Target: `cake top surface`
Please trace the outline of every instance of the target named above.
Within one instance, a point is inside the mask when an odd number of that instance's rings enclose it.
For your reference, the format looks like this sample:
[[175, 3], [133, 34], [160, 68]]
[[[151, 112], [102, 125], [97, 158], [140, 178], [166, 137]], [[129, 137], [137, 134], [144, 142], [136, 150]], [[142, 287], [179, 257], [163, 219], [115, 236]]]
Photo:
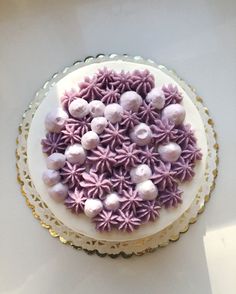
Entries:
[[[59, 219], [71, 228], [81, 233], [100, 239], [122, 240], [135, 239], [154, 233], [169, 224], [190, 205], [199, 188], [199, 183], [204, 172], [205, 157], [207, 148], [203, 124], [197, 110], [186, 93], [171, 77], [154, 67], [130, 62], [116, 61], [88, 65], [69, 74], [57, 83], [49, 92], [36, 113], [30, 130], [28, 147], [29, 167], [33, 181], [38, 192]], [[69, 189], [65, 202], [65, 206], [54, 201], [49, 196], [40, 174], [46, 169], [44, 156], [38, 145], [43, 137], [43, 149], [48, 155], [60, 152], [64, 153], [67, 146], [82, 145], [86, 151], [86, 162], [90, 163], [90, 168], [84, 164], [76, 164], [66, 161], [60, 171], [62, 181]], [[92, 105], [99, 111], [101, 105], [105, 105], [105, 116], [108, 121], [104, 131], [96, 137], [91, 129], [91, 123], [94, 114], [77, 117], [76, 110], [81, 104], [85, 101], [98, 100], [103, 104]], [[61, 104], [68, 115], [66, 124], [60, 132], [50, 132], [45, 136], [44, 119], [49, 110], [57, 109]], [[87, 198], [99, 200], [107, 207], [92, 217], [94, 222], [90, 223], [82, 213], [84, 209]], [[184, 124], [167, 120], [172, 105], [181, 102], [186, 112]], [[152, 105], [147, 97], [152, 90], [162, 89], [165, 95], [165, 107], [158, 110]], [[130, 96], [122, 97], [135, 90], [136, 95], [141, 96], [142, 101], [137, 109], [130, 111], [126, 104]], [[168, 154], [168, 148], [176, 148], [181, 147], [181, 153], [176, 160], [160, 158], [160, 154]], [[150, 198], [144, 198], [140, 197], [147, 188], [150, 193], [150, 182], [158, 188], [158, 197]], [[152, 131], [152, 141], [142, 144], [136, 134], [146, 132], [147, 126]], [[120, 120], [114, 121], [110, 113], [114, 113], [113, 108], [116, 104], [115, 113], [121, 104], [123, 109]], [[146, 186], [136, 180], [140, 169], [145, 176]], [[116, 202], [119, 196], [119, 208], [113, 209], [105, 209]], [[99, 143], [90, 149], [88, 145], [98, 139]], [[94, 208], [101, 204], [88, 204]], [[140, 226], [139, 230], [126, 234]], [[38, 160], [32, 155], [37, 152]], [[34, 164], [35, 159], [38, 163], [37, 168]], [[112, 230], [113, 226], [121, 231]], [[199, 153], [200, 146], [203, 157]], [[97, 230], [93, 229], [95, 222]], [[183, 182], [191, 179], [190, 183]], [[196, 174], [193, 178], [193, 169]], [[182, 191], [185, 196], [181, 197]], [[69, 210], [74, 211], [72, 215]]]

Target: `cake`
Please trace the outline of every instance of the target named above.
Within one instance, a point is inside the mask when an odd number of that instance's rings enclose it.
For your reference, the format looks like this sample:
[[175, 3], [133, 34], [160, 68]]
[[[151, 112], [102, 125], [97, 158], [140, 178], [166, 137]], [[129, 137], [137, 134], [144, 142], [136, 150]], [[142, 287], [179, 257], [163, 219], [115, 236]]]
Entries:
[[70, 229], [81, 234], [97, 240], [116, 241], [126, 241], [140, 239], [159, 232], [173, 223], [189, 208], [202, 184], [206, 167], [207, 149], [207, 141], [203, 122], [197, 109], [184, 89], [171, 77], [156, 67], [131, 61], [112, 60], [88, 64], [67, 74], [50, 88], [36, 112], [32, 121], [27, 142], [28, 165], [31, 178], [37, 192], [55, 216]]

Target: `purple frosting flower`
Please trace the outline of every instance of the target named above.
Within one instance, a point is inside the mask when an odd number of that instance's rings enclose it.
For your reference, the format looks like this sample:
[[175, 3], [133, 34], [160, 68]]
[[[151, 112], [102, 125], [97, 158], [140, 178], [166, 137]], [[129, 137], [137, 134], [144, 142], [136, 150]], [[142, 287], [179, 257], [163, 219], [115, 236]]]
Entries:
[[64, 142], [62, 138], [62, 134], [60, 133], [50, 133], [50, 132], [46, 134], [46, 138], [45, 138], [41, 140], [42, 148], [43, 152], [49, 154], [47, 155], [51, 155], [53, 153], [62, 153], [64, 152], [66, 147]]
[[132, 85], [132, 89], [142, 96], [145, 97], [151, 90], [155, 85], [154, 76], [146, 69], [143, 71], [135, 70], [132, 74], [132, 81], [133, 81]]
[[173, 165], [172, 170], [176, 173], [176, 177], [182, 182], [186, 181], [190, 181], [193, 177], [195, 173], [194, 172], [194, 163], [192, 163], [188, 160], [186, 160], [182, 157], [180, 157], [177, 162], [173, 163]]
[[111, 181], [113, 185], [113, 189], [117, 191], [118, 191], [118, 193], [122, 194], [123, 190], [125, 190], [129, 189], [132, 185], [131, 178], [129, 172], [124, 170], [121, 166], [120, 168], [115, 169], [111, 178]]
[[67, 111], [68, 111], [68, 108], [71, 103], [72, 102], [76, 99], [80, 97], [79, 96], [78, 92], [77, 92], [73, 89], [70, 91], [65, 91], [64, 95], [60, 98], [61, 104], [63, 109]]
[[188, 160], [192, 162], [193, 163], [197, 161], [197, 160], [201, 160], [202, 158], [202, 154], [199, 148], [196, 147], [196, 145], [192, 145], [191, 144], [187, 145], [185, 149], [182, 151], [181, 156], [186, 160]]
[[167, 143], [170, 141], [175, 141], [177, 137], [177, 129], [175, 129], [175, 125], [171, 122], [167, 120], [157, 120], [156, 119], [155, 124], [152, 125], [151, 128], [153, 132], [153, 137], [156, 143], [158, 144], [163, 143]]
[[105, 129], [102, 135], [100, 136], [101, 142], [102, 145], [105, 146], [109, 145], [112, 150], [114, 150], [117, 145], [122, 145], [126, 140], [127, 142], [128, 138], [126, 135], [126, 129], [120, 127], [118, 123], [114, 125], [110, 123], [109, 123], [107, 127]]
[[114, 89], [114, 88], [112, 85], [111, 88], [108, 88], [102, 92], [103, 96], [101, 100], [103, 103], [107, 105], [113, 103], [118, 103], [120, 97], [120, 93], [119, 93], [118, 89]]
[[163, 163], [161, 160], [159, 166], [154, 168], [154, 172], [151, 179], [153, 180], [154, 184], [158, 186], [158, 189], [163, 191], [164, 190], [171, 187], [175, 184], [176, 184], [175, 174], [177, 174], [172, 170], [171, 169], [171, 164], [169, 163]]
[[147, 124], [152, 124], [156, 121], [154, 120], [160, 119], [160, 115], [157, 111], [155, 107], [150, 103], [148, 105], [144, 100], [140, 108], [139, 109], [138, 116], [141, 121]]
[[135, 112], [129, 111], [124, 111], [124, 113], [122, 115], [122, 121], [121, 119], [120, 125], [127, 129], [133, 129], [135, 125], [139, 124], [139, 119]]
[[133, 232], [133, 230], [138, 228], [140, 226], [141, 222], [141, 220], [135, 216], [133, 211], [125, 211], [119, 210], [119, 216], [117, 217], [118, 225], [118, 229], [122, 231]]
[[137, 191], [135, 190], [129, 189], [128, 191], [124, 190], [123, 189], [121, 200], [120, 198], [121, 206], [122, 211], [127, 211], [125, 210], [132, 211], [135, 213], [139, 207], [141, 207], [143, 201], [141, 197], [139, 196]]
[[176, 141], [182, 148], [186, 148], [187, 144], [194, 145], [196, 144], [196, 138], [192, 129], [191, 130], [191, 125], [187, 124], [182, 126], [178, 129], [177, 134]]
[[111, 231], [112, 227], [115, 227], [118, 223], [117, 219], [117, 215], [115, 215], [113, 211], [108, 211], [104, 210], [98, 214], [93, 220], [96, 224], [96, 229], [100, 231]]
[[177, 86], [171, 85], [173, 84], [167, 84], [169, 85], [164, 85], [162, 88], [163, 93], [164, 91], [165, 99], [165, 106], [166, 106], [170, 104], [179, 103], [181, 102], [183, 98], [181, 94], [178, 90]]
[[141, 219], [143, 223], [145, 223], [149, 221], [155, 221], [155, 219], [159, 217], [161, 207], [160, 206], [157, 200], [154, 200], [150, 201], [143, 201], [142, 205], [137, 211], [138, 218], [140, 218]]
[[68, 196], [65, 200], [65, 206], [69, 209], [74, 213], [78, 214], [84, 211], [84, 208], [85, 202], [87, 199], [87, 198], [84, 194], [82, 190], [77, 187], [73, 190], [71, 190], [68, 192]]
[[111, 81], [111, 85], [113, 85], [115, 89], [119, 89], [118, 90], [121, 94], [127, 91], [131, 91], [132, 90], [132, 86], [133, 82], [131, 74], [128, 72], [121, 71], [121, 73], [118, 73], [114, 74], [113, 81], [112, 83]]
[[80, 131], [76, 126], [75, 124], [66, 124], [64, 128], [61, 132], [63, 134], [61, 139], [66, 143], [64, 144], [71, 144], [71, 145], [76, 143], [80, 143], [81, 141]]
[[77, 188], [82, 178], [82, 174], [85, 170], [85, 168], [84, 166], [80, 166], [77, 164], [72, 164], [67, 161], [66, 160], [65, 166], [61, 169], [60, 174], [62, 178], [62, 182], [63, 184], [67, 184], [70, 189], [76, 186]]
[[118, 165], [123, 165], [126, 170], [127, 170], [135, 166], [140, 163], [141, 163], [139, 156], [140, 154], [140, 150], [136, 148], [136, 144], [134, 143], [130, 145], [127, 145], [123, 144], [121, 148], [117, 150], [116, 160]]
[[96, 75], [97, 81], [101, 86], [101, 87], [105, 89], [110, 86], [111, 82], [115, 81], [114, 80], [114, 75], [115, 75], [113, 70], [110, 70], [105, 67], [102, 69], [98, 69], [98, 73]]
[[182, 203], [182, 196], [181, 198], [182, 191], [179, 190], [177, 185], [174, 185], [173, 187], [163, 190], [165, 191], [160, 192], [160, 196], [159, 196], [158, 200], [161, 206], [162, 206], [166, 207], [164, 208], [177, 207], [179, 203]]
[[160, 160], [160, 158], [159, 154], [155, 149], [155, 147], [153, 147], [145, 146], [140, 152], [140, 157], [141, 161], [143, 164], [147, 164], [153, 171], [154, 167], [156, 167]]
[[80, 88], [79, 96], [84, 99], [88, 100], [89, 101], [99, 99], [102, 97], [102, 84], [98, 82], [98, 81], [94, 76], [93, 78], [85, 77], [84, 81], [79, 84]]
[[111, 181], [106, 178], [106, 174], [102, 173], [103, 174], [97, 174], [91, 171], [90, 172], [90, 173], [83, 172], [82, 176], [84, 180], [80, 182], [81, 187], [83, 187], [87, 194], [88, 198], [100, 198], [102, 201], [106, 196], [106, 195], [110, 193], [111, 191], [112, 184]]
[[110, 150], [109, 146], [108, 146], [105, 148], [98, 146], [96, 149], [92, 150], [90, 157], [89, 155], [88, 158], [89, 162], [93, 164], [93, 168], [95, 172], [102, 173], [107, 172], [112, 173], [112, 169], [113, 167], [116, 163], [115, 156], [116, 154]]

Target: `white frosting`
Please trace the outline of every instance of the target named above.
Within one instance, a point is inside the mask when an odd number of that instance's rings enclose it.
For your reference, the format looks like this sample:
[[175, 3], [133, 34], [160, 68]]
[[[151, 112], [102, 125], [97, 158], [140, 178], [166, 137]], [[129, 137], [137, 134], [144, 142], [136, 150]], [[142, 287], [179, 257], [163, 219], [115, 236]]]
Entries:
[[164, 107], [165, 103], [165, 97], [164, 93], [161, 88], [154, 87], [149, 93], [148, 93], [145, 99], [148, 103], [150, 103], [156, 108], [159, 110], [160, 110]]
[[158, 190], [156, 186], [151, 180], [146, 180], [136, 185], [136, 191], [138, 191], [139, 196], [144, 200], [153, 200], [157, 197], [158, 193]]
[[92, 218], [96, 216], [96, 215], [100, 213], [103, 207], [101, 200], [97, 199], [87, 199], [85, 202], [84, 211], [85, 215], [90, 218]]
[[105, 205], [106, 209], [111, 210], [115, 210], [119, 208], [120, 202], [120, 198], [117, 193], [112, 193], [107, 195], [104, 201], [104, 207]]
[[60, 168], [64, 167], [66, 159], [65, 155], [60, 153], [54, 153], [52, 154], [48, 157], [46, 161], [47, 167], [49, 169], [55, 170], [59, 170]]
[[77, 164], [81, 165], [85, 162], [86, 158], [86, 152], [82, 146], [83, 145], [78, 144], [75, 144], [68, 146], [66, 150], [65, 149], [65, 154], [67, 161], [73, 164], [77, 163]]
[[105, 108], [105, 106], [103, 102], [99, 100], [94, 100], [89, 103], [89, 107], [90, 115], [91, 113], [92, 117], [96, 117], [103, 116]]
[[104, 117], [96, 117], [92, 119], [91, 123], [91, 127], [92, 131], [96, 132], [97, 134], [101, 134], [104, 130], [108, 124], [108, 122], [106, 118]]
[[138, 184], [136, 183], [140, 183], [151, 178], [152, 174], [152, 172], [149, 166], [145, 164], [141, 164], [131, 169], [130, 174], [132, 182]]
[[124, 93], [123, 93], [120, 98], [120, 104], [124, 110], [129, 111], [137, 112], [142, 103], [142, 97], [137, 93], [133, 91], [128, 91]]
[[82, 118], [86, 116], [89, 112], [89, 106], [87, 101], [81, 98], [78, 98], [76, 99], [70, 103], [69, 107], [69, 111], [71, 115], [75, 118]]
[[[202, 180], [204, 176], [207, 152], [207, 142], [203, 123], [199, 113], [189, 97], [195, 97], [191, 92], [187, 92], [170, 76], [163, 71], [152, 66], [144, 65], [125, 61], [118, 61], [114, 61], [100, 62], [82, 67], [72, 72], [59, 81], [50, 90], [38, 108], [33, 119], [29, 133], [27, 144], [28, 165], [32, 180], [37, 191], [41, 197], [46, 203], [55, 216], [63, 222], [68, 227], [77, 232], [99, 240], [117, 241], [134, 240], [154, 234], [158, 232], [172, 223], [177, 219], [188, 209], [202, 184]], [[154, 75], [157, 87], [161, 87], [164, 84], [170, 84], [177, 85], [183, 96], [182, 104], [186, 111], [185, 123], [190, 123], [195, 132], [198, 144], [203, 154], [202, 160], [198, 162], [194, 170], [196, 174], [190, 183], [181, 184], [180, 188], [183, 192], [183, 203], [176, 208], [167, 210], [163, 209], [160, 212], [160, 217], [157, 221], [148, 223], [142, 226], [131, 234], [122, 232], [115, 230], [108, 232], [99, 233], [95, 228], [93, 223], [88, 220], [86, 216], [82, 214], [76, 215], [72, 214], [63, 204], [55, 202], [48, 194], [48, 190], [42, 180], [42, 174], [46, 167], [46, 163], [45, 156], [42, 152], [40, 141], [45, 135], [45, 130], [44, 126], [45, 114], [50, 110], [52, 110], [59, 106], [59, 98], [64, 95], [65, 89], [77, 88], [78, 82], [82, 82], [85, 76], [92, 76], [98, 69], [104, 67], [114, 70], [118, 72], [122, 70], [131, 72], [135, 69], [142, 70], [148, 69]]]
[[105, 118], [113, 124], [114, 124], [121, 121], [123, 112], [123, 108], [118, 104], [117, 103], [114, 103], [107, 105], [105, 108], [104, 114]]
[[82, 145], [84, 149], [88, 150], [92, 150], [92, 149], [96, 148], [99, 143], [99, 136], [93, 131], [89, 131], [83, 135], [81, 139], [81, 145]]
[[177, 161], [180, 156], [181, 152], [181, 147], [177, 144], [174, 142], [170, 142], [167, 144], [163, 145], [159, 145], [158, 148], [158, 153], [159, 153], [162, 160], [168, 162], [173, 162]]
[[150, 128], [147, 124], [143, 123], [139, 123], [141, 124], [136, 125], [132, 131], [131, 130], [130, 136], [131, 140], [139, 146], [144, 146], [150, 143], [152, 136], [152, 132]]
[[62, 108], [58, 107], [47, 114], [45, 118], [45, 128], [50, 132], [55, 132], [57, 133], [61, 131], [65, 124], [65, 122], [68, 117], [68, 115]]
[[182, 105], [178, 104], [172, 104], [165, 107], [162, 112], [162, 118], [166, 119], [172, 122], [177, 126], [183, 123], [185, 118], [186, 113], [184, 108]]
[[46, 170], [45, 170], [42, 175], [43, 182], [48, 186], [52, 186], [56, 184], [60, 181], [60, 173], [58, 171], [50, 169]]

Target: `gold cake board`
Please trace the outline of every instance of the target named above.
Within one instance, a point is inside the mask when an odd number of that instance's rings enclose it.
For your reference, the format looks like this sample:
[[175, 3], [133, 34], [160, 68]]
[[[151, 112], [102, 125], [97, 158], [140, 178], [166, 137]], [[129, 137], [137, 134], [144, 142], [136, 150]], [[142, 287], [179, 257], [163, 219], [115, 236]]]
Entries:
[[[133, 57], [126, 55], [119, 55], [113, 54], [106, 56], [101, 54], [95, 57], [89, 57], [82, 61], [75, 62], [71, 67], [67, 67], [61, 72], [53, 75], [53, 77], [43, 85], [42, 89], [39, 90], [23, 115], [21, 123], [19, 127], [19, 133], [17, 138], [16, 161], [18, 181], [21, 187], [21, 194], [25, 197], [26, 203], [32, 210], [34, 217], [38, 219], [41, 225], [48, 230], [51, 236], [59, 239], [64, 244], [68, 244], [77, 249], [82, 249], [90, 254], [95, 254], [102, 256], [119, 257], [117, 256], [129, 257], [133, 255], [142, 255], [148, 252], [152, 252], [159, 247], [167, 246], [170, 241], [177, 241], [182, 233], [184, 233], [189, 229], [189, 225], [196, 222], [198, 215], [204, 211], [205, 204], [209, 199], [212, 192], [215, 186], [215, 180], [217, 175], [218, 157], [218, 145], [213, 120], [210, 118], [208, 110], [203, 104], [202, 98], [197, 95], [195, 90], [184, 82], [173, 70], [168, 70], [165, 66], [156, 64], [151, 60], [146, 60], [139, 56]], [[69, 73], [79, 68], [92, 63], [108, 61], [110, 60], [120, 60], [136, 62], [136, 63], [150, 65], [158, 68], [170, 76], [185, 90], [196, 106], [200, 114], [204, 124], [207, 138], [208, 148], [208, 153], [204, 181], [196, 196], [190, 207], [175, 221], [172, 224], [155, 234], [141, 239], [122, 242], [112, 242], [96, 240], [76, 232], [65, 226], [61, 221], [57, 219], [42, 200], [34, 187], [30, 177], [27, 162], [27, 140], [31, 122], [38, 107], [52, 86]]]

